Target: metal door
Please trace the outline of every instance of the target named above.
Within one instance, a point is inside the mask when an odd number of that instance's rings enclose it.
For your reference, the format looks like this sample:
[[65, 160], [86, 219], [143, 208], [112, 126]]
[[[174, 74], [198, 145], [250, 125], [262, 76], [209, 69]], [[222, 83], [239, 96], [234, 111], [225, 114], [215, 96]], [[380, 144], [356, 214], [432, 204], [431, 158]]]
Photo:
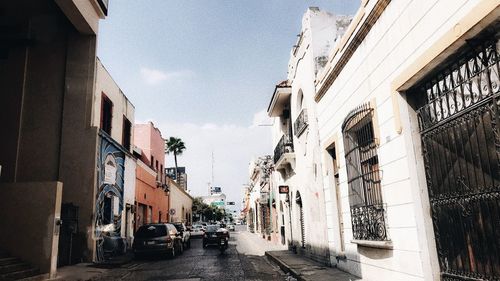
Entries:
[[76, 244], [78, 243], [77, 235], [78, 231], [78, 207], [70, 203], [66, 203], [61, 205], [61, 219], [62, 223], [60, 229], [59, 243], [58, 254], [58, 266], [64, 266], [74, 264], [79, 262], [79, 257], [77, 252], [76, 254], [75, 248], [78, 248]]
[[418, 111], [419, 123], [422, 141], [428, 190], [442, 279], [447, 280], [500, 280], [500, 116], [498, 38], [481, 41], [476, 41], [448, 64], [446, 68], [419, 85], [413, 94], [421, 97], [425, 96]]

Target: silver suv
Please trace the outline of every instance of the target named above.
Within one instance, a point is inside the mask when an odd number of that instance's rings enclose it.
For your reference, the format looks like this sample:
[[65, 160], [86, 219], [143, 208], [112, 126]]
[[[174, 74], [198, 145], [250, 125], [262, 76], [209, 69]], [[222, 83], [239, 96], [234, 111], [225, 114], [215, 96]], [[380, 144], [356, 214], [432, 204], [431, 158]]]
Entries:
[[187, 228], [184, 223], [180, 222], [176, 222], [172, 223], [180, 234], [178, 235], [181, 237], [183, 244], [186, 248], [190, 248], [191, 244], [191, 234], [189, 230]]

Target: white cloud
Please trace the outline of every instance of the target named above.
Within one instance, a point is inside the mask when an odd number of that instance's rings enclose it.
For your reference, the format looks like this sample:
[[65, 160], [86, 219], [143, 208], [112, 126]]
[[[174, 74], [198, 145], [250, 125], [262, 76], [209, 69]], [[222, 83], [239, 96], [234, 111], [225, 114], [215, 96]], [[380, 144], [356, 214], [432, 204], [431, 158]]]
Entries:
[[194, 74], [192, 71], [188, 70], [166, 72], [159, 70], [145, 67], [141, 67], [140, 72], [142, 77], [145, 82], [150, 85], [156, 85], [164, 81], [177, 80], [188, 78], [193, 76]]
[[[272, 153], [271, 129], [267, 126], [240, 126], [232, 124], [216, 124], [212, 123], [200, 124], [187, 123], [177, 124], [166, 122], [155, 123], [160, 129], [164, 138], [172, 136], [181, 138], [185, 143], [186, 149], [183, 155], [178, 157], [179, 165], [186, 166], [188, 177], [188, 188], [194, 196], [207, 195], [208, 184], [211, 180], [212, 152], [214, 153], [214, 185], [222, 187], [223, 191], [228, 197], [228, 201], [235, 201], [238, 208], [241, 202], [241, 196], [243, 184], [248, 183], [248, 166], [252, 158]], [[173, 156], [167, 155], [166, 166], [174, 166]], [[260, 119], [255, 116], [262, 116], [261, 111], [254, 116], [254, 123]]]
[[262, 110], [254, 114], [253, 121], [251, 127], [264, 126], [268, 126], [272, 124], [272, 120], [268, 115], [266, 110]]

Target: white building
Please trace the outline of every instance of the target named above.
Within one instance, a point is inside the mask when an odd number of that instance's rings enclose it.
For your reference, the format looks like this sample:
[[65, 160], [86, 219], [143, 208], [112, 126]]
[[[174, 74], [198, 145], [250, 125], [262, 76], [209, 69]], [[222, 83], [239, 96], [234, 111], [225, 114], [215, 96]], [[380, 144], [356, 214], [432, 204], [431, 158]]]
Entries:
[[[328, 53], [345, 29], [350, 20], [344, 16], [337, 16], [315, 8], [308, 8], [302, 20], [302, 29], [296, 44], [291, 52], [288, 68], [288, 79], [277, 85], [273, 94], [268, 110], [269, 116], [275, 118], [273, 129], [273, 135], [275, 172], [273, 176], [273, 191], [271, 196], [276, 197], [275, 204], [279, 213], [277, 217], [281, 236], [286, 237], [286, 244], [293, 249], [324, 263], [329, 263], [328, 237], [324, 226], [326, 219], [325, 209], [317, 206], [324, 206], [323, 179], [321, 175], [321, 159], [322, 155], [319, 145], [318, 125], [316, 115], [316, 105], [314, 101], [316, 76], [324, 67], [327, 62]], [[280, 195], [277, 190], [280, 185], [288, 187], [289, 193]]]
[[266, 155], [253, 160], [249, 165], [249, 184], [247, 188], [248, 196], [244, 197], [249, 201], [244, 203], [247, 207], [246, 217], [247, 219], [247, 227], [249, 231], [261, 234], [263, 238], [270, 240], [276, 241], [278, 240], [277, 213], [275, 207], [275, 201], [271, 194], [271, 188], [270, 177], [273, 166], [271, 155]]
[[218, 193], [220, 194], [216, 194], [207, 196], [201, 196], [203, 202], [209, 205], [217, 206], [217, 207], [221, 209], [225, 209], [226, 207], [226, 195], [223, 193]]
[[323, 161], [322, 168], [317, 171], [324, 183], [324, 189], [331, 264], [368, 280], [494, 280], [500, 277], [499, 196], [499, 142], [497, 125], [498, 115], [494, 98], [499, 92], [499, 29], [500, 2], [485, 0], [424, 1], [414, 0], [364, 0], [347, 32], [330, 53], [325, 66], [316, 79], [314, 100], [318, 120], [320, 157]]

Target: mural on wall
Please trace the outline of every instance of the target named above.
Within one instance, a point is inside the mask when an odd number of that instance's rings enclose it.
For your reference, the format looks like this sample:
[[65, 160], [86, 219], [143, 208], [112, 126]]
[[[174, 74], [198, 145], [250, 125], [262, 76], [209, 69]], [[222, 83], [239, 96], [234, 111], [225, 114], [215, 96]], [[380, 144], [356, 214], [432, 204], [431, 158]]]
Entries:
[[104, 235], [109, 236], [120, 235], [121, 229], [121, 213], [123, 209], [124, 171], [124, 152], [112, 141], [105, 136], [101, 135], [99, 145], [97, 166], [98, 172], [97, 185], [98, 189], [96, 193], [95, 212], [95, 225], [96, 251], [96, 261], [102, 261], [105, 259], [104, 246]]

